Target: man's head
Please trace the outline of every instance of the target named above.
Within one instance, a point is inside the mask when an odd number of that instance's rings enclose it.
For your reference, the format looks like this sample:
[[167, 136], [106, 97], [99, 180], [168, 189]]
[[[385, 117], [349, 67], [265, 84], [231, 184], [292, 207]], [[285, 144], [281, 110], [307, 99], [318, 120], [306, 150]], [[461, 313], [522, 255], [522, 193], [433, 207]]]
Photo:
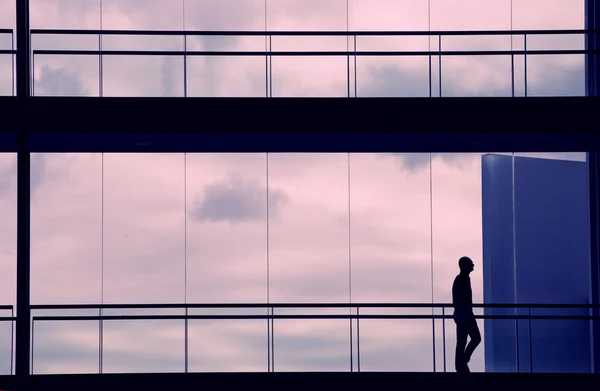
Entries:
[[461, 272], [467, 274], [468, 274], [473, 271], [474, 267], [473, 261], [468, 257], [464, 256], [459, 259], [459, 267]]

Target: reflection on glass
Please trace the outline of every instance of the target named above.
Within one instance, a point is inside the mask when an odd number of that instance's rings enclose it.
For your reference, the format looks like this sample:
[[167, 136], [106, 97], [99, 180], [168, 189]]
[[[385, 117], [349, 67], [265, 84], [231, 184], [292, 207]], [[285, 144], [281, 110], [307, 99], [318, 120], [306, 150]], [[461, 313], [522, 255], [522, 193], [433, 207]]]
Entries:
[[[30, 27], [33, 29], [100, 29], [101, 25], [100, 6], [101, 2], [97, 0], [79, 0], [75, 1], [71, 0], [29, 0], [30, 10]], [[54, 38], [57, 42], [65, 37], [58, 36]], [[10, 0], [6, 2], [16, 3]]]
[[[184, 5], [183, 0], [154, 0], [150, 2], [141, 2], [138, 0], [102, 0], [102, 25], [103, 29], [124, 30], [183, 30], [184, 18]], [[187, 3], [193, 3], [193, 1], [187, 1]]]
[[267, 0], [267, 7], [266, 11], [267, 19], [267, 30], [272, 31], [306, 30], [319, 31], [343, 31], [347, 29], [348, 21], [347, 4], [347, 0], [303, 0], [301, 3], [296, 0]]
[[104, 302], [119, 303], [180, 303], [184, 302], [185, 228], [184, 154], [105, 154], [103, 158], [103, 296]]
[[92, 154], [40, 153], [31, 155], [31, 300], [32, 304], [99, 303], [101, 298], [102, 216], [102, 197], [101, 154]]
[[527, 86], [528, 96], [585, 96], [586, 92], [585, 59], [585, 55], [529, 55], [527, 58]]
[[46, 56], [48, 55], [35, 55], [34, 60], [33, 81], [34, 95], [39, 96], [98, 96], [100, 92], [99, 85], [99, 75], [98, 58], [93, 56], [82, 56], [60, 55]]
[[0, 216], [4, 216], [0, 221], [0, 304], [5, 305], [15, 305], [16, 298], [15, 294], [16, 284], [16, 254], [17, 220], [17, 158], [16, 153], [0, 153]]
[[[0, 54], [0, 96], [11, 96], [14, 94], [13, 83], [13, 74], [12, 70], [13, 62], [12, 55], [6, 54]], [[0, 48], [0, 50], [4, 48]]]
[[254, 31], [264, 31], [266, 21], [265, 0], [221, 0], [217, 1], [211, 0], [185, 0], [185, 26], [187, 30], [199, 30], [201, 31], [218, 30], [235, 31], [233, 30]]
[[[356, 66], [357, 76], [357, 95], [361, 97], [429, 97], [429, 59], [426, 57], [381, 57], [365, 56], [363, 57], [358, 57]], [[427, 51], [426, 42], [425, 46], [415, 50]]]
[[431, 31], [466, 30], [510, 30], [511, 26], [511, 0], [430, 0], [431, 12]]
[[[432, 324], [430, 320], [413, 319], [407, 320], [403, 319], [379, 320], [360, 320], [360, 368], [361, 372], [371, 371], [376, 372], [394, 371], [409, 372], [432, 372], [432, 348], [433, 342], [431, 336]], [[395, 311], [396, 314], [413, 315], [431, 315], [431, 310], [405, 310]], [[384, 311], [378, 311], [379, 315]]]
[[[266, 68], [265, 57], [237, 56], [195, 56], [187, 58], [187, 96], [194, 97], [267, 97], [266, 86]], [[226, 47], [219, 47], [214, 50], [231, 50]], [[234, 50], [246, 50], [243, 48], [235, 48]], [[260, 50], [264, 51], [264, 46]]]
[[[351, 31], [412, 31], [410, 30], [424, 31], [428, 30], [428, 6], [427, 2], [416, 1], [412, 0], [370, 0], [366, 2], [362, 0], [349, 0], [349, 24], [348, 29]], [[383, 38], [377, 37], [378, 41]]]
[[[431, 303], [431, 239], [430, 216], [430, 163], [429, 154], [350, 154], [350, 168], [352, 301], [360, 303], [374, 302], [391, 303]], [[386, 370], [411, 371], [430, 371], [432, 363], [432, 321], [414, 320], [367, 320], [360, 323], [361, 370], [371, 371]], [[400, 310], [390, 311], [394, 314], [424, 314], [423, 310]], [[383, 309], [377, 309], [375, 313], [382, 313]]]
[[102, 89], [105, 96], [150, 97], [184, 97], [184, 61], [183, 56], [103, 56], [103, 82]]
[[268, 338], [266, 321], [262, 320], [189, 320], [189, 372], [266, 372], [268, 368]]
[[[85, 373], [99, 373], [99, 327], [98, 322], [88, 321], [43, 321], [39, 320], [34, 323], [33, 329], [32, 350], [33, 354], [31, 370], [33, 374], [62, 374]], [[79, 311], [68, 313], [63, 313], [62, 315], [92, 316], [99, 315], [97, 311]], [[57, 315], [56, 311], [51, 315]]]
[[512, 0], [513, 16], [513, 28], [516, 30], [533, 30], [556, 29], [583, 29], [585, 25], [585, 0]]
[[[288, 57], [275, 56], [272, 60], [272, 97], [348, 97], [348, 62], [346, 57], [338, 56], [300, 57], [296, 56]], [[347, 50], [344, 43], [344, 47], [338, 50]]]
[[273, 325], [274, 333], [274, 371], [279, 372], [318, 372], [322, 371], [331, 372], [346, 372], [350, 370], [350, 343], [349, 322], [345, 320], [320, 320], [276, 320]]
[[278, 153], [268, 155], [269, 173], [269, 193], [268, 208], [269, 214], [270, 302], [348, 302], [349, 296], [348, 155], [344, 154], [292, 154]]
[[103, 326], [104, 334], [103, 341], [104, 345], [103, 352], [103, 373], [150, 373], [173, 372], [183, 372], [185, 363], [185, 345], [184, 320], [131, 320], [117, 321], [105, 321]]
[[[186, 178], [187, 216], [186, 234], [187, 252], [187, 301], [195, 303], [243, 303], [254, 302], [263, 303], [267, 301], [267, 195], [266, 154], [187, 154]], [[270, 200], [276, 209], [282, 207], [281, 200], [276, 196]]]

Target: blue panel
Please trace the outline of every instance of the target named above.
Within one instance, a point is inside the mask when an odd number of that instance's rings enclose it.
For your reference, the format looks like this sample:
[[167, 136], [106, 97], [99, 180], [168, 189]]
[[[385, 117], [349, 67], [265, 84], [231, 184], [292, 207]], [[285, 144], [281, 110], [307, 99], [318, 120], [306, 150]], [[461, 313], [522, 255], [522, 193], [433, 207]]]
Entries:
[[[499, 155], [483, 155], [482, 160], [482, 181], [483, 253], [484, 303], [514, 303], [514, 281], [512, 199], [512, 157]], [[516, 372], [515, 320], [494, 320], [486, 319], [484, 323], [485, 335], [485, 364], [487, 372]], [[484, 315], [514, 315], [513, 309], [485, 309]]]
[[[515, 224], [517, 264], [517, 301], [521, 303], [558, 304], [590, 304], [590, 266], [588, 185], [587, 176], [587, 162], [526, 158], [515, 158]], [[534, 372], [589, 372], [591, 368], [589, 321], [583, 320], [557, 321], [546, 320], [531, 322], [532, 366]], [[523, 361], [529, 366], [529, 334], [524, 334], [519, 337]], [[540, 314], [587, 315], [589, 310], [536, 310]]]
[[[482, 162], [483, 205], [484, 299], [486, 303], [515, 303], [515, 273], [516, 275], [516, 303], [563, 304], [590, 304], [590, 244], [587, 163], [579, 162], [519, 157], [514, 158], [514, 228], [516, 263], [516, 274], [512, 254], [513, 215], [512, 210], [512, 177], [511, 156], [485, 155]], [[490, 320], [485, 322], [486, 348], [486, 371], [512, 371], [518, 364], [519, 371], [550, 372], [589, 372], [591, 368], [591, 346], [589, 320], [557, 321], [553, 320], [519, 321], [517, 330], [514, 320], [511, 327], [507, 324], [499, 330], [498, 324], [505, 321]], [[532, 314], [588, 315], [588, 310], [533, 310]], [[519, 314], [527, 314], [527, 310], [520, 310]], [[497, 314], [499, 310], [485, 312]]]

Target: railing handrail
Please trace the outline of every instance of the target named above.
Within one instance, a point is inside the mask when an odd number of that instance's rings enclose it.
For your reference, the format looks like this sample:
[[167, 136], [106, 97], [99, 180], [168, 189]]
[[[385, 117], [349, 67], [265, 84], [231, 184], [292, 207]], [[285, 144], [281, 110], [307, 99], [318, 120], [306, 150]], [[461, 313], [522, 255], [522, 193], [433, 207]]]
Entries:
[[[183, 314], [179, 315], [92, 315], [70, 316], [33, 316], [32, 321], [89, 321], [112, 320], [201, 320], [216, 320], [251, 319], [255, 320], [282, 319], [294, 320], [303, 319], [340, 319], [344, 320], [355, 319], [419, 319], [423, 320], [442, 319], [450, 319], [454, 316], [450, 314], [438, 315], [433, 314], [423, 315], [408, 315], [374, 314], [291, 314], [235, 315], [198, 315]], [[596, 315], [474, 315], [475, 319], [518, 320], [600, 320], [600, 316]]]
[[275, 31], [263, 30], [165, 30], [101, 29], [30, 29], [31, 35], [136, 35], [159, 36], [276, 36], [475, 36], [498, 35], [568, 35], [591, 34], [600, 34], [600, 30], [588, 29], [571, 29], [557, 30], [541, 29], [519, 30], [433, 30], [429, 31], [421, 30], [408, 30], [402, 31], [392, 30], [388, 31], [376, 30], [299, 30]]
[[[101, 304], [34, 304], [29, 307], [33, 310], [80, 309], [198, 309], [204, 308], [208, 309], [243, 308], [347, 308], [420, 308], [425, 309], [432, 308], [454, 308], [452, 303], [344, 303], [337, 302], [327, 303], [290, 303], [276, 302], [274, 303], [179, 303], [119, 304], [115, 303]], [[521, 303], [517, 304], [503, 303], [474, 303], [472, 307], [477, 308], [540, 309], [596, 309], [600, 308], [600, 304], [559, 304]]]
[[450, 50], [426, 51], [316, 51], [312, 50], [308, 51], [222, 51], [215, 50], [207, 51], [167, 50], [89, 50], [67, 49], [58, 50], [50, 49], [40, 49], [31, 51], [35, 55], [100, 55], [109, 56], [113, 55], [128, 56], [228, 56], [279, 56], [283, 57], [294, 56], [316, 56], [320, 57], [327, 56], [410, 56], [483, 56], [538, 55], [594, 54], [600, 54], [600, 50], [578, 49], [550, 50], [471, 50], [464, 51]]

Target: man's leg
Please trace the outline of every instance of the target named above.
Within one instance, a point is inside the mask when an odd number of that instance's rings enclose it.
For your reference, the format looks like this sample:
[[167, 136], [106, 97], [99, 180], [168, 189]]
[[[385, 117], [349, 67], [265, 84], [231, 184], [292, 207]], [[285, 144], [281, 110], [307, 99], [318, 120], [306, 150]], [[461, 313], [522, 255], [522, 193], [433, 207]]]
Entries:
[[455, 362], [455, 366], [456, 372], [465, 372], [465, 369], [467, 362], [465, 359], [465, 348], [467, 344], [468, 326], [463, 322], [456, 322], [456, 341]]
[[464, 354], [465, 363], [469, 363], [471, 356], [476, 348], [481, 342], [481, 335], [477, 323], [476, 319], [474, 317], [465, 324], [466, 332], [470, 338], [469, 344], [466, 347]]

